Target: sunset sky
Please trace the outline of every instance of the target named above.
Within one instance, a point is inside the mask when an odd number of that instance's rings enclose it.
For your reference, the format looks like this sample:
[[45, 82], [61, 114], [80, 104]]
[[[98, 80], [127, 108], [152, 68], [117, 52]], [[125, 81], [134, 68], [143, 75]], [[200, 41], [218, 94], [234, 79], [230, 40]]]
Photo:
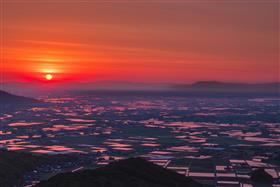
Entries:
[[107, 80], [120, 81], [189, 83], [202, 80], [214, 80], [232, 82], [272, 82], [279, 81], [279, 0], [230, 0], [164, 1], [140, 1], [136, 0], [126, 1], [80, 1], [15, 0], [2, 0], [2, 25], [1, 29], [2, 37], [2, 58], [1, 71], [4, 82], [13, 82], [44, 81], [46, 74], [52, 74], [52, 81], [70, 82], [75, 81], [87, 82]]

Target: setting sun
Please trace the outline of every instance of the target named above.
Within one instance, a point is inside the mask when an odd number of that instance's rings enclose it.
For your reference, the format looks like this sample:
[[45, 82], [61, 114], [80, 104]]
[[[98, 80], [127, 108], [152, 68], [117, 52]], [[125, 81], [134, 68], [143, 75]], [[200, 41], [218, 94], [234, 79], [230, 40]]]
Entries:
[[45, 77], [46, 80], [52, 80], [53, 78], [54, 77], [50, 74], [46, 74]]

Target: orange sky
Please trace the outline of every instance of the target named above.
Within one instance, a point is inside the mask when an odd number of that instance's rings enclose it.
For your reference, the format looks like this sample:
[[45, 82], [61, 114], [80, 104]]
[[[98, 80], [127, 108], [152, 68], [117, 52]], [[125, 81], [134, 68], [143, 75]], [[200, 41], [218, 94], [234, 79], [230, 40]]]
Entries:
[[259, 1], [246, 0], [242, 1], [212, 1], [208, 0], [200, 1], [135, 1], [78, 1], [16, 0], [4, 0], [1, 5], [3, 10], [1, 31], [3, 40], [1, 45], [3, 49], [1, 71], [4, 82], [15, 81], [43, 81], [46, 73], [52, 73], [55, 81], [78, 81], [121, 80], [143, 82], [173, 82], [188, 83], [201, 80], [211, 80], [245, 82], [264, 82], [279, 81], [279, 6], [279, 1], [275, 0]]

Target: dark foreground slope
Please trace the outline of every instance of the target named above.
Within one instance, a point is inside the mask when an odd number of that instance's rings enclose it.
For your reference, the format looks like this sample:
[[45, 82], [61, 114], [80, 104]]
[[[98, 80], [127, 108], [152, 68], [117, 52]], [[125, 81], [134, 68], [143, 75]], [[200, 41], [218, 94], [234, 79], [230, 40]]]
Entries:
[[143, 159], [139, 158], [131, 158], [129, 159], [120, 161], [112, 163], [107, 166], [93, 170], [85, 170], [80, 172], [72, 173], [65, 173], [59, 174], [53, 177], [46, 181], [39, 183], [36, 187], [51, 187], [55, 186], [64, 187], [78, 187], [82, 186], [101, 187], [201, 187], [203, 186], [192, 179], [168, 170], [154, 164]]
[[41, 156], [37, 156], [27, 153], [23, 153], [1, 150], [0, 151], [0, 186], [3, 187], [10, 187], [15, 186], [15, 185], [20, 183], [24, 174], [33, 170], [37, 167], [44, 164], [52, 164], [64, 162], [75, 161], [76, 157], [68, 155]]
[[24, 173], [30, 171], [34, 169], [40, 164], [41, 164], [41, 160], [39, 158], [31, 156], [30, 154], [20, 153], [11, 152], [7, 151], [2, 151], [1, 149], [0, 154], [0, 186], [11, 186], [20, 181], [16, 181], [20, 178], [21, 178]]

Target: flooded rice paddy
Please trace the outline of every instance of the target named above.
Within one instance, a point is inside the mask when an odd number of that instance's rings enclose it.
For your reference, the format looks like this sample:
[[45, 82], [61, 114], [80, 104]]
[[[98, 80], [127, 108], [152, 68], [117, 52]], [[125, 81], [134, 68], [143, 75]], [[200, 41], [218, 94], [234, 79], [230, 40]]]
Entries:
[[280, 98], [270, 98], [236, 97], [229, 98], [185, 97], [163, 97], [133, 96], [129, 97], [82, 95], [52, 98], [44, 97], [39, 98], [46, 103], [39, 106], [33, 106], [15, 109], [7, 109], [0, 114], [0, 147], [12, 151], [24, 151], [36, 154], [96, 154], [96, 165], [105, 165], [113, 159], [117, 160], [134, 156], [139, 156], [147, 158], [157, 164], [187, 176], [191, 176], [206, 183], [237, 186], [251, 186], [248, 173], [257, 168], [263, 168], [277, 180], [280, 174], [279, 163], [272, 159], [279, 154], [280, 142]]

